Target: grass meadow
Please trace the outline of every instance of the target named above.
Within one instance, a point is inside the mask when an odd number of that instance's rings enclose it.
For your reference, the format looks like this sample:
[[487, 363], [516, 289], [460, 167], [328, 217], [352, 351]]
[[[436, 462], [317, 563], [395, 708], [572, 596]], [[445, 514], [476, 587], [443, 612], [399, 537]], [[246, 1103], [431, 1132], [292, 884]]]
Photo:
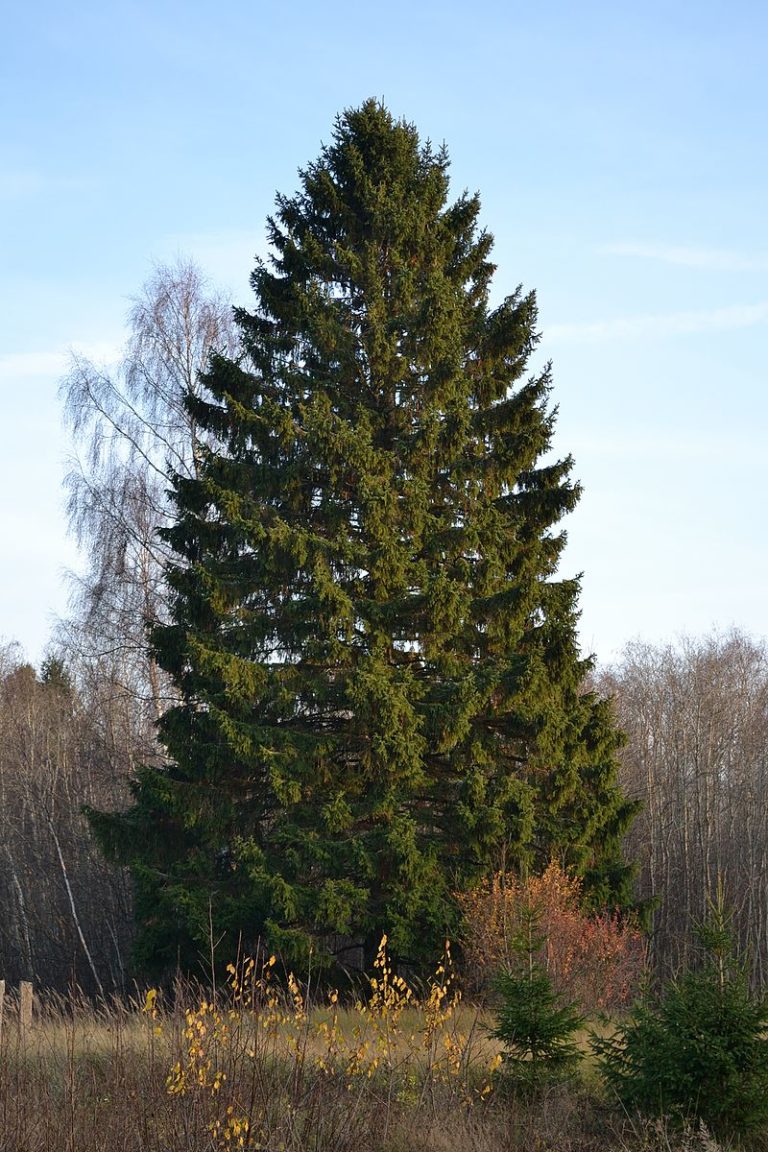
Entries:
[[277, 1152], [531, 1152], [622, 1149], [642, 1152], [716, 1152], [723, 1147], [704, 1130], [675, 1129], [663, 1122], [640, 1121], [623, 1113], [605, 1094], [588, 1052], [588, 1036], [582, 1037], [585, 1056], [577, 1075], [565, 1082], [542, 1084], [537, 1092], [516, 1088], [506, 1074], [499, 1045], [490, 1034], [493, 1014], [463, 1002], [454, 987], [449, 964], [442, 964], [419, 996], [390, 969], [383, 949], [364, 997], [341, 999], [333, 990], [311, 996], [291, 978], [279, 978], [273, 956], [260, 964], [248, 961], [216, 992], [183, 986], [164, 996], [152, 989], [132, 1002], [96, 1006], [79, 997], [39, 999], [31, 1027], [21, 1028], [15, 998], [6, 995], [0, 1040], [0, 1152], [214, 1152], [228, 1148]]

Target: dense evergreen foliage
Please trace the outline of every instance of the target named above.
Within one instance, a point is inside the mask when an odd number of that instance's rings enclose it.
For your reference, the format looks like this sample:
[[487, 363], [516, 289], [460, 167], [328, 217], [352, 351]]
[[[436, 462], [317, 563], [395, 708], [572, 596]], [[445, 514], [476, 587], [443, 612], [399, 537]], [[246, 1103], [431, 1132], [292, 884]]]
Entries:
[[557, 995], [547, 968], [540, 958], [544, 938], [541, 933], [541, 916], [529, 902], [521, 911], [518, 928], [509, 943], [511, 955], [507, 963], [496, 975], [495, 988], [499, 1000], [493, 1036], [502, 1043], [505, 1070], [516, 1084], [531, 1090], [539, 1090], [574, 1071], [581, 1055], [574, 1036], [584, 1022], [575, 1004], [566, 1001]]
[[768, 1004], [764, 996], [751, 993], [744, 964], [736, 955], [722, 903], [713, 906], [708, 923], [700, 931], [707, 952], [703, 963], [669, 982], [658, 1001], [650, 995], [637, 1005], [630, 1020], [614, 1036], [594, 1041], [606, 1082], [626, 1108], [639, 1110], [658, 1116], [669, 1115], [681, 1120], [701, 1120], [717, 1133], [743, 1132], [762, 1126], [768, 1119]]
[[616, 783], [617, 735], [606, 704], [581, 688], [590, 663], [580, 658], [576, 640], [578, 581], [556, 578], [564, 537], [557, 524], [579, 499], [569, 459], [551, 457], [550, 372], [527, 367], [537, 343], [535, 296], [518, 292], [490, 308], [492, 238], [478, 226], [478, 196], [448, 200], [448, 158], [373, 101], [338, 118], [331, 142], [302, 173], [299, 193], [280, 197], [268, 231], [274, 255], [252, 273], [255, 309], [237, 314], [245, 352], [239, 361], [214, 356], [192, 414], [206, 436], [198, 477], [175, 480], [176, 523], [167, 533], [179, 561], [169, 574], [174, 594], [173, 621], [153, 634], [157, 658], [182, 695], [160, 723], [169, 765], [139, 771], [128, 813], [91, 816], [104, 846], [133, 869], [142, 961], [158, 963], [192, 962], [211, 932], [213, 941], [264, 938], [296, 957], [314, 940], [326, 951], [352, 939], [374, 945], [384, 928], [399, 955], [416, 958], [457, 927], [455, 895], [492, 867], [543, 866], [553, 855], [581, 875], [595, 902], [623, 902], [629, 882], [619, 843], [632, 813]]

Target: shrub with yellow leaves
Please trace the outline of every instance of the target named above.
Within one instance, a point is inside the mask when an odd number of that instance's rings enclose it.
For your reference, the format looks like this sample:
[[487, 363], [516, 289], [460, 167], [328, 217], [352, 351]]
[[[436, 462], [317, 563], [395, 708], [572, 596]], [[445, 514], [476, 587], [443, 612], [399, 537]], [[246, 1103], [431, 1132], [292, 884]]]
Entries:
[[[332, 990], [310, 1004], [310, 990], [289, 973], [279, 980], [275, 955], [260, 963], [250, 957], [228, 967], [227, 988], [185, 1010], [178, 1038], [179, 1051], [165, 1082], [169, 1095], [187, 1099], [206, 1126], [213, 1148], [262, 1148], [274, 1143], [276, 1127], [292, 1126], [292, 1135], [324, 1084], [354, 1103], [372, 1096], [390, 1108], [411, 1108], [436, 1099], [436, 1090], [470, 1105], [490, 1093], [499, 1057], [469, 1011], [460, 1022], [461, 995], [456, 985], [449, 943], [421, 998], [396, 969], [388, 953], [386, 934], [381, 940], [366, 991], [349, 1007], [343, 1007], [338, 990]], [[159, 1028], [157, 994], [153, 989], [146, 997], [145, 1011]]]

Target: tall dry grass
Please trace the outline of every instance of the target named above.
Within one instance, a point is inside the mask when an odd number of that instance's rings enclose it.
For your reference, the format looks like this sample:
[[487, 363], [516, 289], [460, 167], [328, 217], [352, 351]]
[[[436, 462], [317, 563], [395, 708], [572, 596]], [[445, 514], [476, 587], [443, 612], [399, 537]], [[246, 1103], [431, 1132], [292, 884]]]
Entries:
[[491, 1021], [456, 996], [449, 963], [444, 962], [419, 999], [391, 968], [382, 949], [366, 997], [344, 1006], [334, 994], [317, 997], [290, 979], [277, 979], [275, 963], [246, 964], [230, 974], [230, 984], [215, 995], [180, 988], [168, 1002], [152, 991], [141, 1002], [96, 1007], [77, 997], [44, 1003], [27, 1034], [18, 1030], [16, 1005], [7, 1002], [0, 1046], [0, 1152], [209, 1152], [239, 1148], [272, 1152], [450, 1152], [594, 1152], [621, 1149], [641, 1152], [717, 1152], [706, 1133], [671, 1133], [662, 1125], [637, 1125], [614, 1110], [588, 1078], [551, 1088], [537, 1098], [518, 1099], [498, 1074], [499, 1055], [485, 1028]]

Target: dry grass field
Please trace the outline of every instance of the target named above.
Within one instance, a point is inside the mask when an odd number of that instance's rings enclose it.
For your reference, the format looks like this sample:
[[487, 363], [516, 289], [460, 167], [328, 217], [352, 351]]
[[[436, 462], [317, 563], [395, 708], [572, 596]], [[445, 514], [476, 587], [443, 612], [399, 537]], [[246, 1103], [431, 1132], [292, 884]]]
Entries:
[[490, 1015], [465, 1005], [454, 993], [450, 973], [442, 967], [419, 999], [387, 966], [385, 957], [378, 966], [366, 999], [342, 1004], [332, 991], [308, 1006], [305, 992], [291, 979], [277, 980], [274, 963], [247, 964], [215, 995], [184, 989], [164, 998], [153, 990], [134, 1003], [97, 1007], [76, 998], [38, 1002], [31, 1028], [21, 1029], [15, 999], [7, 995], [0, 1039], [0, 1152], [213, 1152], [232, 1148], [281, 1152], [579, 1152], [625, 1149], [629, 1152], [715, 1152], [722, 1147], [704, 1131], [674, 1131], [664, 1123], [642, 1123], [622, 1114], [605, 1096], [587, 1056], [578, 1079], [544, 1086], [535, 1094], [517, 1092], [505, 1077], [499, 1047], [489, 1034]]

